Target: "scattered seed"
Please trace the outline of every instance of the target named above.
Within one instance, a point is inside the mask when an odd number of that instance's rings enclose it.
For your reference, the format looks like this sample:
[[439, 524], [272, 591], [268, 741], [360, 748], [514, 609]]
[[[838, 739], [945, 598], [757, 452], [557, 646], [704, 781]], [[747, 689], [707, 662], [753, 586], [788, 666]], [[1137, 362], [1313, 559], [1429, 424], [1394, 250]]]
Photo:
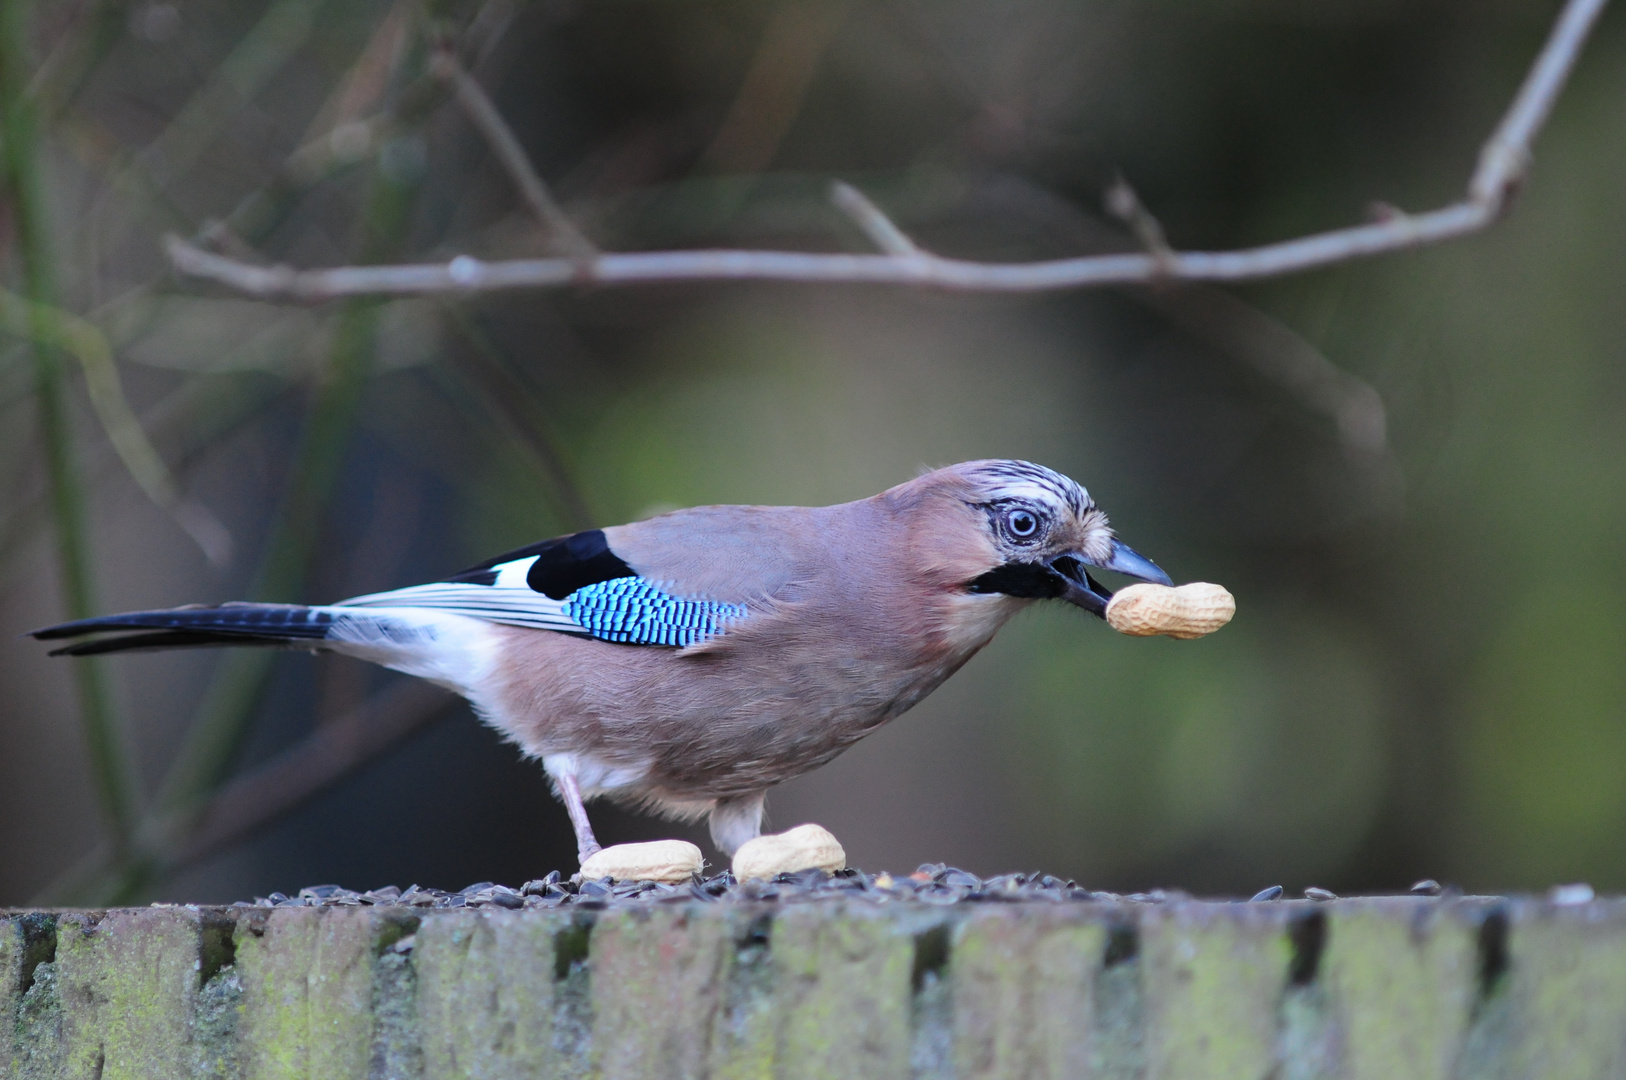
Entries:
[[557, 886], [561, 880], [561, 874], [556, 869], [543, 878], [526, 882], [520, 891], [524, 895], [529, 896], [533, 895], [538, 896], [546, 895], [551, 887]]
[[[413, 884], [404, 890], [390, 886], [359, 892], [336, 885], [309, 886], [291, 897], [279, 892], [238, 905], [267, 908], [350, 906], [489, 909], [564, 908], [598, 909], [668, 903], [763, 903], [790, 904], [837, 898], [880, 905], [899, 903], [935, 906], [996, 903], [1066, 903], [1070, 902], [1172, 904], [1192, 899], [1184, 891], [1157, 889], [1125, 895], [1089, 889], [1069, 880], [1039, 873], [1007, 873], [986, 878], [942, 863], [929, 863], [906, 875], [872, 874], [849, 867], [833, 873], [815, 869], [778, 875], [771, 880], [739, 881], [728, 871], [686, 882], [664, 884], [645, 881], [573, 880], [556, 871], [514, 887], [483, 881], [453, 892]], [[1583, 904], [1594, 898], [1590, 885], [1559, 886], [1547, 895], [1554, 905]], [[1410, 887], [1411, 894], [1431, 896], [1449, 892], [1433, 880], [1423, 880]], [[1283, 899], [1284, 889], [1275, 884], [1253, 895], [1251, 903]], [[1335, 892], [1312, 886], [1302, 893], [1313, 902], [1337, 899]]]

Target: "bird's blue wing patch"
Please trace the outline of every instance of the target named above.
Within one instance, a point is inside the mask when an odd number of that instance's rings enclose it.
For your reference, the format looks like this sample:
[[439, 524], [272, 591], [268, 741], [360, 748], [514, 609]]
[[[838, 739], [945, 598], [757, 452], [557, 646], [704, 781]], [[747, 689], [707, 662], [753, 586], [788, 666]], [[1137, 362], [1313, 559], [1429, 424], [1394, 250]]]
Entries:
[[[421, 585], [345, 600], [340, 607], [404, 607], [437, 610], [498, 623], [589, 636], [612, 643], [680, 647], [695, 645], [724, 633], [728, 624], [749, 614], [746, 605], [678, 598], [645, 579], [627, 573], [581, 584], [554, 598], [536, 587], [536, 568], [546, 557], [534, 554], [470, 570], [449, 581]], [[560, 585], [560, 575], [552, 574], [549, 587]]]
[[572, 592], [564, 602], [563, 613], [594, 637], [610, 642], [642, 645], [691, 646], [723, 633], [728, 623], [747, 616], [746, 606], [700, 600], [680, 600], [639, 577], [621, 577], [585, 586]]

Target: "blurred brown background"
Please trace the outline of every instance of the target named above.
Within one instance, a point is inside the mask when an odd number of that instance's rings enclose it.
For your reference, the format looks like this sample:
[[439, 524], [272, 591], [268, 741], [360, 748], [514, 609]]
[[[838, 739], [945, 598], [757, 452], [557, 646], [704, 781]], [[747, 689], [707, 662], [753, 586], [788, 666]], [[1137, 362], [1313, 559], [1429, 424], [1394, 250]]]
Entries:
[[[1024, 259], [1133, 246], [1100, 211], [1102, 192], [1121, 171], [1183, 249], [1249, 245], [1359, 220], [1376, 199], [1417, 211], [1455, 199], [1556, 13], [1553, 2], [1337, 0], [784, 0], [426, 3], [392, 0], [62, 2], [8, 6], [6, 87], [35, 117], [3, 132], [42, 178], [37, 196], [0, 209], [4, 289], [25, 296], [43, 258], [54, 272], [57, 304], [110, 347], [125, 400], [158, 456], [142, 457], [104, 363], [59, 350], [68, 425], [55, 441], [42, 416], [29, 325], [15, 306], [0, 328], [0, 900], [229, 900], [331, 880], [354, 887], [520, 880], [575, 866], [569, 828], [540, 774], [454, 703], [289, 812], [195, 860], [150, 832], [110, 855], [70, 662], [17, 635], [66, 616], [50, 453], [76, 456], [96, 612], [243, 598], [326, 600], [436, 578], [533, 539], [699, 502], [823, 503], [867, 496], [930, 465], [989, 455], [1036, 459], [1084, 482], [1128, 541], [1181, 579], [1223, 581], [1239, 598], [1235, 624], [1201, 643], [1123, 639], [1071, 608], [1025, 615], [923, 706], [769, 800], [774, 825], [821, 821], [867, 870], [944, 861], [984, 873], [1038, 868], [1100, 888], [1246, 894], [1271, 883], [1377, 891], [1430, 875], [1477, 891], [1626, 882], [1626, 12], [1607, 12], [1537, 148], [1532, 177], [1509, 220], [1470, 240], [1242, 288], [977, 297], [877, 288], [732, 284], [301, 306], [254, 302], [170, 274], [159, 241], [169, 231], [293, 265], [540, 253], [544, 241], [484, 143], [425, 67], [434, 43], [454, 43], [575, 221], [606, 249], [739, 245], [864, 250], [864, 240], [824, 199], [831, 177], [856, 182], [926, 246], [971, 258]], [[400, 679], [343, 659], [282, 655], [267, 670], [205, 650], [112, 659], [101, 664], [140, 805], [176, 807], [270, 761]], [[604, 807], [594, 812], [605, 842], [698, 833]]]

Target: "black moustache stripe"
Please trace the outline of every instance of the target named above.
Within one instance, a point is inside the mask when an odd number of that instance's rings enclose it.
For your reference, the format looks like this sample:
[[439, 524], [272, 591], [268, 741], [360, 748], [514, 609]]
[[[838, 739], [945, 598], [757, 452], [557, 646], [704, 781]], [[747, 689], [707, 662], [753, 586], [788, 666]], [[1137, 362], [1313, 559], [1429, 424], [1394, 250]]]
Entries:
[[969, 591], [976, 593], [997, 593], [1020, 598], [1053, 599], [1061, 596], [1066, 592], [1067, 584], [1058, 574], [1042, 563], [1011, 562], [984, 573], [968, 584]]

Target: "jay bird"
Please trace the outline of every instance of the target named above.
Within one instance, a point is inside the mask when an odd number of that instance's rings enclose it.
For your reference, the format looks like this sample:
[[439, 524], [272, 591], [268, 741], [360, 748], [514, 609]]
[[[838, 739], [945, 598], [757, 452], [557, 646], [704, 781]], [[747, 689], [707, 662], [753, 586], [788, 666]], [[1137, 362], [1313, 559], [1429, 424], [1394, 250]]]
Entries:
[[1167, 585], [1166, 573], [1119, 541], [1084, 488], [1056, 471], [1018, 460], [978, 460], [932, 471], [867, 499], [828, 507], [702, 506], [545, 541], [501, 555], [445, 580], [318, 606], [240, 603], [137, 612], [71, 622], [33, 632], [36, 638], [61, 640], [103, 631], [132, 631], [61, 647], [51, 655], [210, 645], [253, 645], [326, 650], [371, 661], [440, 684], [468, 698], [481, 718], [541, 763], [569, 814], [581, 859], [598, 850], [583, 800], [606, 795], [682, 819], [709, 815], [711, 837], [726, 856], [760, 832], [767, 788], [822, 765], [923, 698], [979, 651], [1013, 615], [1039, 599], [1061, 599], [1100, 616], [1111, 594], [1085, 570], [1092, 566]]

